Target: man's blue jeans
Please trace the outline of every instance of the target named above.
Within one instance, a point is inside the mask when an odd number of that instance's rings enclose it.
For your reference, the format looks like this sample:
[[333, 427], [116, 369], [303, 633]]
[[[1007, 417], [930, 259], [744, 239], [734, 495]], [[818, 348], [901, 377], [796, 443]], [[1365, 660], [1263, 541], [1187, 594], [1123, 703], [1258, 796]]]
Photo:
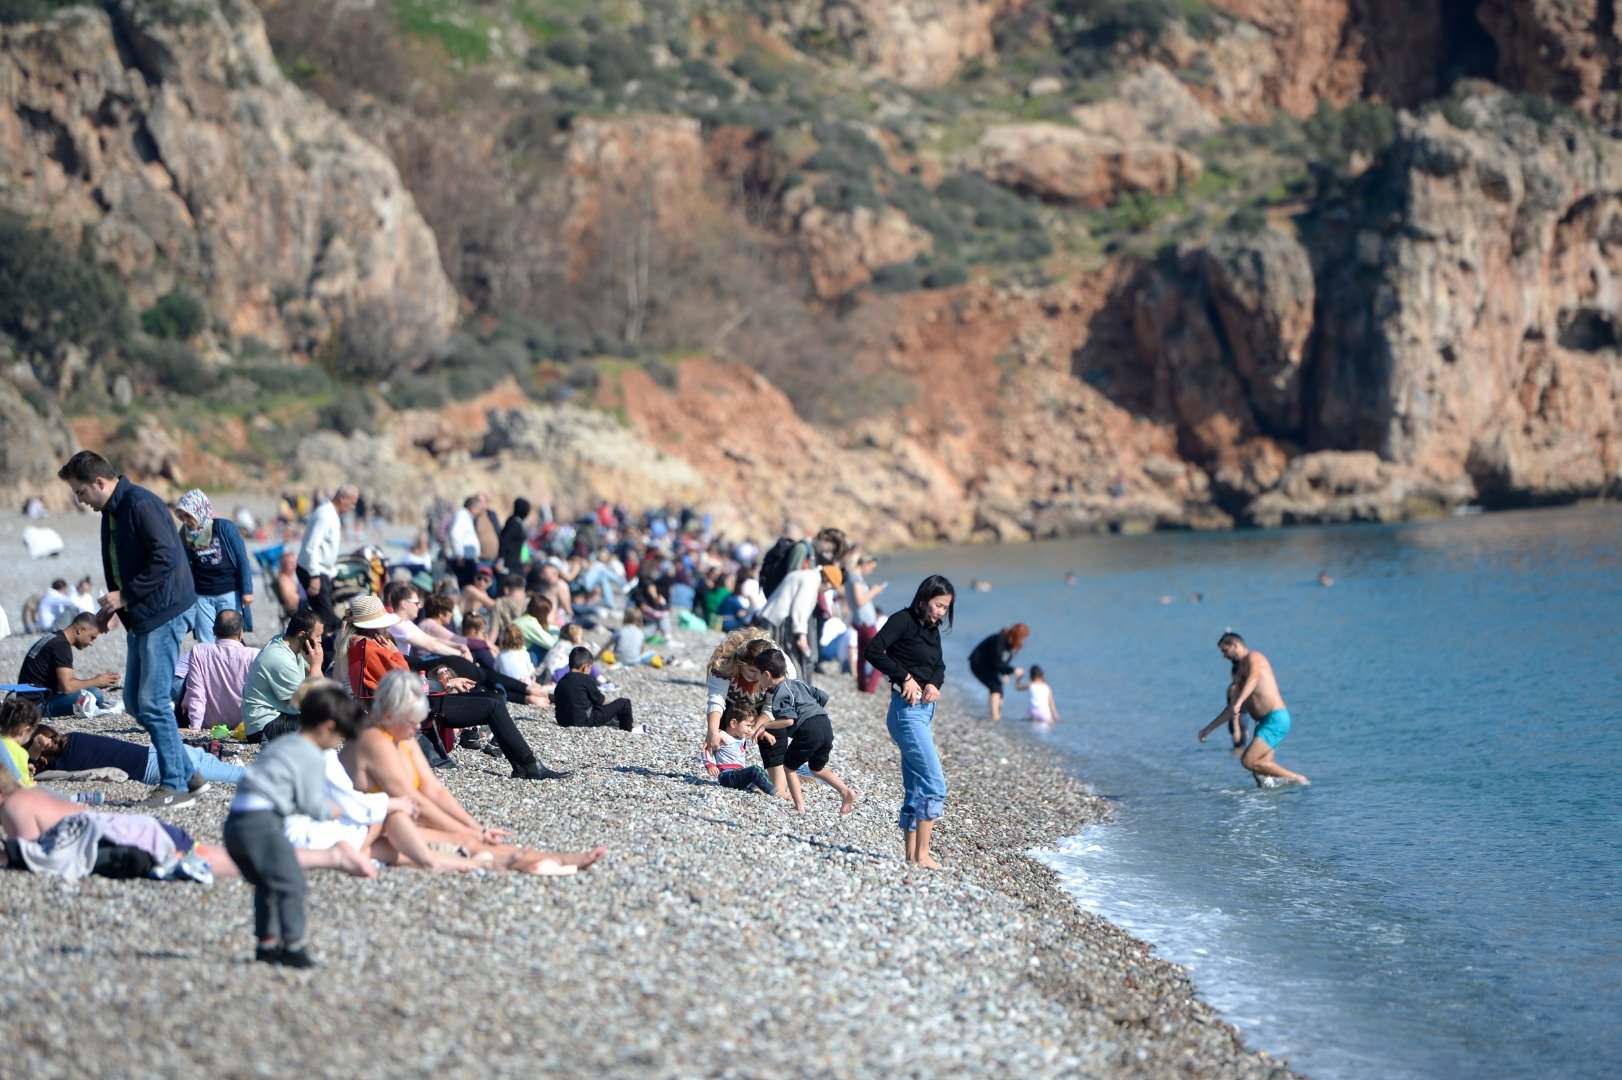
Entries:
[[[72, 693], [52, 696], [46, 699], [42, 708], [43, 715], [50, 718], [64, 717], [72, 714], [79, 695], [85, 691], [77, 691]], [[88, 691], [94, 696], [98, 709], [106, 705], [106, 696], [99, 688], [89, 687]]]
[[[182, 748], [190, 767], [207, 781], [231, 785], [239, 784], [244, 771], [242, 767], [226, 763], [204, 750], [182, 744]], [[155, 749], [149, 748], [146, 771], [141, 780], [149, 784], [157, 784], [160, 774]]]
[[943, 816], [947, 785], [933, 738], [934, 704], [908, 705], [899, 692], [892, 692], [886, 723], [888, 732], [900, 751], [904, 798], [898, 820], [898, 827], [904, 831], [916, 831], [918, 822], [935, 820]]
[[182, 792], [187, 791], [194, 764], [185, 754], [170, 693], [182, 640], [192, 624], [192, 612], [188, 611], [144, 634], [129, 633], [127, 640], [128, 653], [124, 683], [125, 705], [148, 734], [157, 755], [159, 782], [163, 787]]

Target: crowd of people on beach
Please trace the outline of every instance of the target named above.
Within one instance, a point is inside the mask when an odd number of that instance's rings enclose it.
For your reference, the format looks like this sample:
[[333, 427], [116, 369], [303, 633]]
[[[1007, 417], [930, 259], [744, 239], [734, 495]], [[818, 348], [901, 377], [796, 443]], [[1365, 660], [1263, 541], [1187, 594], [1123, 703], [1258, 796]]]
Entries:
[[[939, 632], [952, 624], [953, 588], [943, 577], [926, 579], [909, 606], [886, 616], [877, 601], [888, 585], [867, 581], [875, 561], [831, 526], [807, 537], [791, 526], [770, 548], [717, 536], [708, 517], [673, 505], [637, 515], [606, 503], [571, 521], [519, 499], [502, 522], [482, 492], [434, 513], [406, 551], [344, 550], [362, 500], [353, 484], [311, 504], [300, 531], [278, 522], [279, 551], [249, 553], [254, 524], [220, 517], [203, 490], [189, 490], [172, 504], [126, 478], [95, 451], [80, 451], [59, 472], [79, 503], [100, 515], [104, 591], [53, 582], [48, 631], [30, 648], [0, 715], [0, 817], [6, 865], [65, 876], [243, 877], [253, 885], [256, 960], [307, 967], [304, 871], [325, 868], [370, 878], [383, 866], [567, 876], [592, 866], [606, 851], [547, 851], [511, 843], [507, 831], [474, 819], [440, 779], [462, 750], [505, 759], [514, 781], [557, 781], [573, 776], [540, 762], [511, 713], [514, 705], [550, 712], [561, 727], [606, 727], [633, 739], [649, 729], [611, 679], [626, 666], [678, 663], [679, 631], [724, 631], [707, 664], [706, 725], [694, 733], [693, 767], [724, 788], [755, 791], [807, 810], [807, 782], [829, 786], [847, 815], [861, 798], [834, 768], [829, 676], [842, 673], [856, 692], [873, 694], [887, 677], [893, 691], [887, 724], [901, 751], [904, 798], [898, 817], [909, 861], [934, 868], [929, 842], [947, 792], [930, 725], [945, 675]], [[189, 804], [212, 785], [234, 786], [220, 846], [202, 843], [155, 815]], [[150, 784], [135, 814], [101, 810], [100, 792], [64, 797], [62, 786], [85, 780]], [[125, 633], [125, 670], [78, 673], [75, 656], [118, 627]], [[149, 736], [146, 744], [78, 728], [78, 720], [126, 709]], [[275, 605], [279, 630], [260, 649], [246, 644], [257, 604], [261, 622]]]
[[[835, 733], [827, 708], [841, 675], [861, 695], [890, 684], [885, 726], [899, 753], [903, 798], [896, 820], [910, 864], [938, 868], [930, 846], [948, 794], [932, 726], [946, 675], [941, 638], [955, 623], [955, 587], [940, 574], [924, 578], [905, 607], [881, 608], [889, 583], [869, 581], [876, 561], [833, 526], [807, 536], [791, 525], [770, 548], [718, 536], [707, 516], [669, 505], [635, 515], [605, 502], [574, 520], [556, 520], [549, 504], [517, 499], [503, 522], [483, 492], [433, 512], [406, 550], [345, 546], [366, 534], [360, 491], [349, 483], [311, 504], [299, 530], [280, 514], [273, 548], [250, 554], [245, 536], [265, 536], [253, 522], [221, 518], [203, 490], [188, 490], [171, 505], [121, 475], [99, 453], [80, 451], [59, 472], [80, 504], [100, 514], [104, 591], [55, 579], [31, 615], [39, 631], [0, 714], [0, 820], [5, 865], [65, 876], [243, 877], [253, 885], [256, 960], [307, 967], [304, 871], [323, 868], [371, 878], [384, 866], [565, 876], [591, 867], [606, 851], [548, 851], [509, 842], [510, 833], [472, 817], [441, 779], [461, 750], [504, 759], [515, 781], [557, 781], [575, 775], [540, 762], [514, 717], [512, 706], [551, 712], [558, 726], [607, 728], [633, 738], [649, 730], [611, 679], [623, 668], [676, 660], [679, 630], [724, 632], [705, 666], [705, 726], [694, 748], [694, 767], [723, 788], [782, 800], [804, 813], [811, 780], [836, 794], [840, 816], [853, 812], [862, 797], [834, 770]], [[1258, 723], [1242, 760], [1259, 782], [1307, 783], [1273, 757], [1291, 722], [1268, 660], [1229, 631], [1218, 645], [1233, 667], [1226, 708], [1199, 737], [1226, 723], [1238, 748], [1247, 711]], [[1057, 723], [1060, 708], [1040, 666], [1016, 666], [1031, 629], [1019, 622], [986, 636], [968, 653], [969, 672], [987, 689], [991, 720], [1000, 720], [1008, 680], [1028, 696], [1032, 722]], [[234, 786], [221, 846], [204, 844], [151, 814], [187, 805], [213, 784]], [[152, 788], [134, 815], [106, 812], [99, 791], [64, 798], [55, 788], [81, 780], [143, 782]], [[118, 625], [125, 631], [125, 670], [78, 673], [73, 657]], [[150, 737], [147, 744], [75, 728], [75, 720], [127, 709]], [[279, 628], [260, 649], [244, 643], [261, 592], [270, 594]]]

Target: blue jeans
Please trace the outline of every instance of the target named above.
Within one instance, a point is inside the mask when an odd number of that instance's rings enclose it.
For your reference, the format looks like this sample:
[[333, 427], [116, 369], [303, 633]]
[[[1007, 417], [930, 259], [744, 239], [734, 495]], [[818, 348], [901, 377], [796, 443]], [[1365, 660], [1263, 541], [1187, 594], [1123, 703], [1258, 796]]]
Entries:
[[[42, 714], [47, 718], [65, 717], [73, 714], [75, 704], [82, 690], [71, 693], [51, 696], [46, 699], [42, 706]], [[93, 696], [99, 709], [106, 705], [106, 695], [98, 688], [86, 688]]]
[[943, 816], [947, 785], [933, 738], [934, 703], [909, 705], [900, 694], [893, 691], [886, 720], [887, 730], [900, 751], [904, 797], [898, 820], [899, 829], [914, 832], [919, 821], [933, 821]]
[[198, 596], [194, 607], [190, 615], [190, 628], [197, 643], [213, 643], [216, 639], [212, 628], [220, 611], [228, 610], [243, 611], [239, 593], [233, 592], [214, 596]]
[[[182, 744], [182, 749], [193, 771], [201, 775], [204, 780], [231, 785], [239, 784], [243, 774], [243, 767], [226, 763], [204, 750]], [[148, 748], [146, 771], [141, 782], [154, 785], [159, 782], [160, 772], [155, 748]]]
[[618, 610], [621, 606], [620, 590], [626, 587], [627, 583], [624, 577], [616, 573], [600, 561], [589, 566], [580, 579], [581, 588], [588, 594], [594, 591], [600, 591], [602, 606], [610, 610]]
[[182, 639], [191, 626], [192, 613], [186, 612], [144, 634], [129, 633], [127, 639], [128, 651], [124, 683], [125, 705], [149, 736], [156, 755], [161, 786], [175, 791], [186, 792], [193, 767], [192, 762], [185, 756], [170, 692]]

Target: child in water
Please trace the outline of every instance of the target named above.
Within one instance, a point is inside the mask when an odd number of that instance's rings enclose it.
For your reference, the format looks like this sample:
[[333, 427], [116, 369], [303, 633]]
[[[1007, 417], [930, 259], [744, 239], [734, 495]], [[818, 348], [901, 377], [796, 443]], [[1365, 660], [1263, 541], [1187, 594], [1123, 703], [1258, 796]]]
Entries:
[[1029, 674], [1029, 681], [1016, 680], [1016, 688], [1029, 693], [1029, 718], [1032, 723], [1052, 724], [1060, 719], [1054, 696], [1050, 686], [1046, 683], [1043, 670], [1039, 665], [1032, 665]]

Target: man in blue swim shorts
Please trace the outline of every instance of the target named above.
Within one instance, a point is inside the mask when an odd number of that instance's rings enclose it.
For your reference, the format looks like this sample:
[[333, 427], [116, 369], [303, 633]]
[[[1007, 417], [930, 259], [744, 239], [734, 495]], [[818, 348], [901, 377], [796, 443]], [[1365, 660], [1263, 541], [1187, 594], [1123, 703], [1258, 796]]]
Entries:
[[1249, 648], [1238, 634], [1228, 630], [1218, 641], [1219, 650], [1232, 664], [1232, 676], [1228, 690], [1228, 706], [1198, 734], [1201, 743], [1218, 727], [1228, 723], [1236, 748], [1242, 742], [1243, 732], [1241, 716], [1247, 712], [1257, 721], [1252, 740], [1243, 753], [1241, 763], [1255, 776], [1258, 786], [1272, 786], [1268, 778], [1301, 785], [1310, 784], [1305, 776], [1286, 769], [1275, 760], [1274, 751], [1290, 730], [1291, 720], [1270, 663], [1264, 655]]

